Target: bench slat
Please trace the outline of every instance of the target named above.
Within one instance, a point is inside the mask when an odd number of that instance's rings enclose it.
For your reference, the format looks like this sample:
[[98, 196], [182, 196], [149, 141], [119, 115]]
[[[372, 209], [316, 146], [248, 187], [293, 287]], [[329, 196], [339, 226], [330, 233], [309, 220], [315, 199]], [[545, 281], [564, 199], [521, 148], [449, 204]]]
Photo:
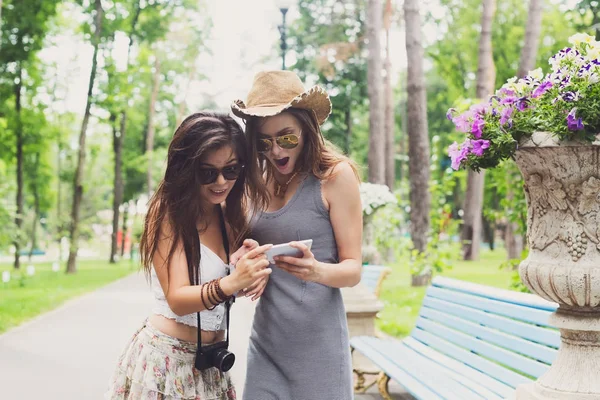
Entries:
[[430, 347], [473, 368], [502, 382], [513, 388], [520, 384], [532, 382], [529, 378], [507, 369], [493, 362], [483, 358], [448, 341], [435, 336], [430, 333], [417, 328], [412, 331], [411, 336], [417, 340]]
[[374, 351], [367, 341], [360, 339], [365, 339], [365, 337], [355, 337], [350, 341], [351, 347], [360, 352], [368, 358], [390, 377], [395, 380], [401, 383], [406, 390], [419, 399], [436, 400], [441, 399], [445, 399], [442, 397], [420, 381], [404, 371], [396, 365], [385, 356], [376, 351]]
[[427, 319], [420, 317], [417, 321], [417, 327], [429, 332], [483, 356], [490, 358], [509, 367], [525, 373], [531, 376], [538, 377], [542, 375], [549, 367], [544, 364], [516, 354], [473, 337], [457, 331]]
[[[461, 400], [472, 399], [492, 400], [500, 398], [495, 393], [462, 375], [431, 359], [424, 356], [413, 348], [407, 345], [403, 342], [398, 342], [389, 344], [389, 352], [396, 354], [402, 354], [403, 359], [409, 365], [417, 367], [437, 378], [435, 385], [443, 387], [447, 390], [451, 390], [456, 394], [460, 395]], [[459, 387], [458, 391], [455, 386]], [[449, 385], [448, 381], [452, 382]]]
[[427, 292], [427, 296], [444, 300], [449, 302], [463, 305], [469, 307], [525, 321], [544, 326], [548, 326], [549, 312], [544, 310], [534, 309], [518, 305], [505, 303], [497, 300], [488, 299], [437, 287], [430, 287]]
[[426, 307], [422, 307], [420, 315], [423, 317], [468, 334], [470, 336], [481, 339], [487, 343], [492, 343], [514, 352], [519, 353], [548, 364], [552, 363], [556, 357], [557, 351], [544, 346], [503, 333], [450, 315], [445, 314], [433, 309]]
[[[472, 390], [478, 390], [486, 399], [491, 399], [495, 396], [501, 399], [508, 397], [514, 393], [514, 389], [477, 370], [472, 368], [441, 353], [408, 336], [401, 341], [404, 345], [409, 347], [423, 356], [435, 362], [453, 376], [463, 377], [462, 382], [472, 388]], [[478, 388], [483, 388], [487, 393]]]
[[501, 301], [506, 303], [510, 303], [552, 312], [556, 311], [558, 304], [547, 301], [538, 296], [531, 294], [505, 290], [455, 279], [438, 276], [433, 280], [432, 285], [437, 287], [449, 289], [465, 293], [478, 295], [482, 297]]
[[451, 314], [461, 318], [486, 325], [528, 340], [555, 348], [558, 348], [560, 344], [560, 335], [557, 330], [545, 328], [500, 316], [488, 313], [482, 311], [430, 297], [426, 297], [423, 302], [423, 307], [427, 307]]
[[[377, 353], [385, 358], [391, 363], [424, 384], [439, 395], [442, 398], [448, 400], [464, 400], [468, 399], [479, 400], [487, 400], [472, 391], [468, 388], [454, 380], [442, 371], [434, 363], [419, 355], [407, 346], [395, 346], [392, 340], [387, 340], [370, 337], [364, 337], [365, 347], [369, 348], [368, 352], [363, 354], [370, 358], [372, 354]], [[396, 379], [393, 375], [389, 375], [392, 379]]]

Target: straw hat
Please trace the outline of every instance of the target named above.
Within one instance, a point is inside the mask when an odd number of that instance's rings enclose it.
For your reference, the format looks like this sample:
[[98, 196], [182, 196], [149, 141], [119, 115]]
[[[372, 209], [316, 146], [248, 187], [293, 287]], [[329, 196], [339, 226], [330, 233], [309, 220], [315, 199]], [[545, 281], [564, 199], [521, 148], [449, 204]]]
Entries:
[[318, 86], [314, 86], [308, 90], [305, 89], [300, 78], [292, 71], [265, 71], [258, 73], [255, 77], [246, 102], [239, 100], [234, 101], [231, 106], [233, 114], [244, 119], [252, 116], [261, 117], [274, 116], [289, 108], [297, 108], [315, 111], [319, 124], [323, 124], [331, 112], [331, 102], [328, 95], [324, 89]]

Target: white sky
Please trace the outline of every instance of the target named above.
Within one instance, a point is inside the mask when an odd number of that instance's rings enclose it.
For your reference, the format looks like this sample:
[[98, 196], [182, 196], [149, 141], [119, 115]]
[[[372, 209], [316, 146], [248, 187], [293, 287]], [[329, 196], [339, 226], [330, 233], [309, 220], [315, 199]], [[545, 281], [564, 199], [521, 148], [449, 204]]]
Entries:
[[[212, 53], [201, 55], [199, 59], [200, 68], [198, 72], [203, 73], [209, 79], [193, 83], [187, 102], [191, 108], [200, 107], [205, 95], [212, 97], [222, 111], [228, 111], [231, 101], [238, 98], [244, 99], [252, 83], [253, 76], [261, 70], [281, 68], [280, 37], [277, 25], [281, 23], [281, 14], [277, 5], [278, 0], [219, 0], [208, 2], [208, 9], [212, 19], [213, 25], [208, 45]], [[68, 35], [61, 35], [53, 38], [57, 46], [44, 49], [40, 56], [46, 63], [57, 63], [59, 71], [58, 81], [67, 82], [67, 100], [65, 105], [67, 109], [83, 114], [85, 106], [89, 74], [91, 67], [92, 48], [79, 37]], [[406, 66], [403, 31], [394, 30], [390, 41], [395, 44], [391, 50], [392, 63], [394, 71], [393, 79], [397, 80], [398, 72]], [[287, 14], [287, 22], [293, 21], [299, 14], [293, 6]], [[126, 47], [126, 43], [117, 41], [117, 50], [122, 52]], [[288, 51], [286, 63], [289, 67], [293, 62], [293, 55]], [[59, 104], [58, 109], [64, 108]]]

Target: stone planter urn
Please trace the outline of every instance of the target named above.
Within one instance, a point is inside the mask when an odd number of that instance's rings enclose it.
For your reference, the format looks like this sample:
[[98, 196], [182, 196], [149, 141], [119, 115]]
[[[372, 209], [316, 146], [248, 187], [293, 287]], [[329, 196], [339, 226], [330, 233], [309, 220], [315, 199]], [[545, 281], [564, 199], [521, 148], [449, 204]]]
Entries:
[[530, 255], [519, 265], [519, 273], [522, 281], [530, 290], [545, 299], [559, 304], [558, 310], [551, 316], [550, 324], [560, 329], [561, 345], [556, 359], [548, 371], [535, 382], [517, 387], [516, 396], [518, 400], [541, 399], [582, 400], [600, 400], [600, 134], [594, 142], [560, 142], [548, 133], [538, 132], [521, 144], [516, 155], [516, 162], [524, 178], [528, 210], [527, 226]]

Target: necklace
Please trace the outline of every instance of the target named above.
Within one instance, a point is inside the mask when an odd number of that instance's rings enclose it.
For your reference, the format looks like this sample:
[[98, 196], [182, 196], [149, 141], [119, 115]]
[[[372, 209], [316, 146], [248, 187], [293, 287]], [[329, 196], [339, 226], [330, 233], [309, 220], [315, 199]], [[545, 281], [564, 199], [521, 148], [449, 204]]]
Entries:
[[287, 190], [288, 186], [298, 173], [299, 172], [295, 172], [284, 185], [280, 184], [274, 177], [274, 195], [277, 197], [284, 197]]

